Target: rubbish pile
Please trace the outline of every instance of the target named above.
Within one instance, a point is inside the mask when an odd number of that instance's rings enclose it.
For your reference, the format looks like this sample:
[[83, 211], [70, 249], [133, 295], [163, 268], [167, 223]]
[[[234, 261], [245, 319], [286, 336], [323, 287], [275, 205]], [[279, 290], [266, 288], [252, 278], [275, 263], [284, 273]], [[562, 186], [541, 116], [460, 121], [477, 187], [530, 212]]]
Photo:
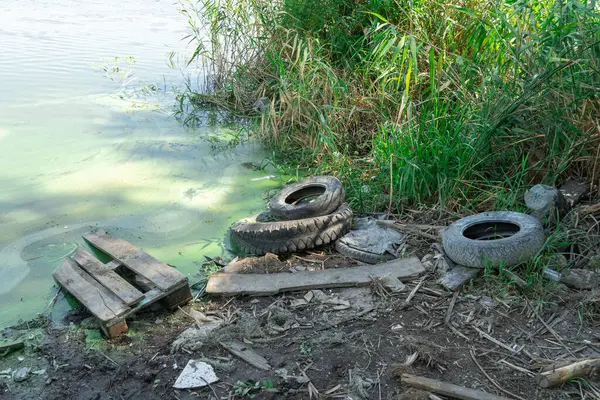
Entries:
[[351, 227], [353, 212], [345, 201], [345, 193], [340, 181], [334, 177], [324, 176], [316, 176], [287, 186], [270, 201], [268, 212], [264, 212], [254, 216], [237, 221], [231, 228], [231, 241], [235, 251], [250, 255], [262, 255], [268, 253], [282, 254], [311, 249], [332, 243], [349, 231]]
[[396, 230], [383, 226], [379, 226], [374, 218], [358, 218], [352, 227], [352, 211], [345, 201], [345, 193], [341, 183], [337, 178], [329, 176], [317, 176], [287, 186], [271, 199], [268, 206], [268, 210], [257, 215], [237, 221], [231, 228], [231, 240], [234, 251], [248, 255], [261, 255], [269, 253], [282, 254], [308, 250], [336, 242], [336, 251], [346, 256], [370, 264], [392, 260], [400, 255], [404, 241], [404, 235]]

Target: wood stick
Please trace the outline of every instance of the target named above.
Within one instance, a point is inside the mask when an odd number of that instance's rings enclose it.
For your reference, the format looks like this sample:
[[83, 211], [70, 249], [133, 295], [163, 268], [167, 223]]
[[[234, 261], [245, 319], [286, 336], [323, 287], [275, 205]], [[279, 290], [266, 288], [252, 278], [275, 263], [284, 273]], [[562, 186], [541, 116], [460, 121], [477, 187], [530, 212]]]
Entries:
[[62, 290], [62, 286], [60, 286], [57, 292], [52, 299], [45, 309], [44, 311], [44, 315], [47, 312], [50, 307], [54, 304]]
[[532, 377], [535, 377], [535, 374], [529, 370], [519, 366], [512, 364], [504, 359], [503, 359], [498, 362], [504, 364], [515, 370], [516, 370], [525, 374]]
[[514, 355], [518, 353], [519, 349], [516, 350], [512, 348], [508, 345], [499, 341], [488, 334], [486, 333], [474, 326], [471, 328], [478, 332], [481, 336], [493, 343], [503, 348], [508, 351], [512, 354]]
[[456, 291], [453, 296], [447, 310], [445, 320], [445, 324], [449, 324], [452, 314], [453, 309], [459, 293], [459, 291]]
[[577, 377], [585, 377], [595, 373], [600, 370], [600, 358], [593, 358], [591, 359], [584, 359], [559, 368], [555, 368], [539, 373], [536, 377], [536, 381], [541, 388], [546, 388], [560, 384]]
[[554, 329], [545, 322], [537, 312], [533, 306], [528, 302], [527, 303], [536, 317], [537, 317], [547, 330], [558, 340], [560, 345], [564, 348], [565, 348], [567, 352], [571, 354], [571, 356], [575, 357], [574, 353], [572, 352], [570, 348], [563, 343], [563, 338], [558, 335]]
[[474, 350], [471, 349], [470, 352], [471, 357], [473, 361], [476, 365], [490, 382], [499, 390], [504, 393], [510, 396], [519, 400], [525, 400], [525, 399], [519, 396], [514, 394], [507, 390], [501, 387], [483, 368], [477, 360]]
[[402, 383], [415, 388], [458, 399], [465, 400], [510, 400], [507, 398], [503, 397], [477, 390], [467, 388], [445, 382], [409, 374], [404, 373], [401, 377]]
[[597, 204], [588, 206], [585, 206], [581, 207], [581, 213], [585, 215], [586, 214], [593, 214], [597, 212], [600, 212], [600, 203]]
[[416, 294], [421, 287], [425, 282], [426, 279], [424, 278], [423, 277], [413, 289], [408, 296], [404, 302], [402, 306], [404, 307], [408, 306], [408, 305], [412, 299]]

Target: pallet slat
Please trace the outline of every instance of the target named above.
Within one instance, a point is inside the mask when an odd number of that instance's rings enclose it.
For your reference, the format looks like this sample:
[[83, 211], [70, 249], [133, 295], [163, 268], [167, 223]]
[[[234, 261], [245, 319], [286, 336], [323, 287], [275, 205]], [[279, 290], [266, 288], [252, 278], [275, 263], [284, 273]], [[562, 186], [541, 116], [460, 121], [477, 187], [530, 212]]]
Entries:
[[118, 275], [110, 266], [104, 264], [87, 252], [80, 249], [73, 255], [73, 259], [87, 272], [105, 287], [111, 291], [121, 299], [125, 303], [130, 306], [136, 304], [144, 298], [144, 294]]
[[89, 243], [116, 259], [133, 271], [149, 280], [159, 288], [164, 291], [168, 291], [177, 286], [187, 281], [186, 277], [178, 271], [161, 262], [133, 245], [123, 240], [109, 236], [106, 232], [99, 231], [94, 233], [89, 233], [83, 236]]
[[368, 286], [375, 279], [383, 278], [389, 276], [405, 281], [414, 279], [425, 272], [424, 268], [418, 258], [399, 259], [376, 265], [371, 265], [348, 268], [341, 268], [291, 273], [255, 274], [221, 273], [214, 274], [209, 278], [206, 289], [206, 293], [228, 296], [244, 295], [263, 296], [268, 296], [283, 292], [292, 291], [329, 288]]
[[102, 324], [109, 326], [120, 321], [123, 316], [131, 310], [128, 306], [115, 295], [103, 286], [85, 271], [81, 269], [77, 263], [70, 259], [66, 259], [62, 265], [53, 275], [56, 281], [83, 304]]

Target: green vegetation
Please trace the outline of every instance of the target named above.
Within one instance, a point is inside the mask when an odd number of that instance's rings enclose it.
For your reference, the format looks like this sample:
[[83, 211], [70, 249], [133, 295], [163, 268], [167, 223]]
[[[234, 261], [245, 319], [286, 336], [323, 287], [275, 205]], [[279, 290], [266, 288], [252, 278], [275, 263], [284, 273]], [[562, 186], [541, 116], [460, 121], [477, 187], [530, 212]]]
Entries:
[[[184, 11], [189, 17], [192, 40], [197, 40], [198, 47], [191, 61], [200, 60], [210, 68], [201, 94], [190, 90], [180, 97], [181, 110], [215, 104], [251, 118], [254, 133], [271, 149], [277, 162], [312, 173], [328, 173], [342, 177], [353, 209], [361, 211], [401, 210], [403, 206], [421, 202], [449, 209], [499, 209], [515, 206], [522, 197], [522, 188], [531, 183], [555, 183], [570, 174], [591, 180], [600, 178], [600, 134], [597, 122], [600, 118], [600, 10], [595, 1], [561, 0], [462, 0], [447, 2], [436, 0], [278, 0], [210, 0], [187, 4]], [[264, 107], [256, 107], [256, 99], [262, 99]]]
[[274, 387], [272, 381], [267, 380], [254, 382], [249, 380], [250, 381], [237, 381], [233, 388], [233, 393], [242, 397], [251, 399], [256, 398], [261, 391], [273, 391]]

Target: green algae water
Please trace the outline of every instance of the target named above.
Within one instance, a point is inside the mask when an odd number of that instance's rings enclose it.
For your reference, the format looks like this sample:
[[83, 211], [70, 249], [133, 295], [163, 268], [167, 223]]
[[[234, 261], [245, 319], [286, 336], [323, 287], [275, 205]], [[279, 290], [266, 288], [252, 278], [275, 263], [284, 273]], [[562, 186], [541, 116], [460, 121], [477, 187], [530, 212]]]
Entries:
[[[94, 227], [101, 227], [138, 246], [190, 276], [197, 274], [205, 255], [216, 256], [224, 253], [223, 237], [234, 220], [259, 211], [264, 205], [264, 193], [275, 185], [266, 172], [245, 168], [243, 164], [260, 162], [265, 155], [257, 145], [250, 143], [234, 146], [221, 146], [233, 132], [223, 127], [184, 128], [173, 116], [170, 88], [183, 85], [182, 76], [186, 73], [197, 75], [199, 71], [182, 71], [168, 67], [169, 52], [185, 53], [186, 21], [172, 0], [111, 0], [79, 2], [72, 0], [3, 0], [0, 8], [0, 214], [0, 328], [12, 325], [20, 319], [28, 319], [44, 311], [57, 292], [51, 273], [79, 246], [88, 247], [80, 236]], [[55, 307], [60, 314], [69, 308], [65, 297], [59, 296]]]

